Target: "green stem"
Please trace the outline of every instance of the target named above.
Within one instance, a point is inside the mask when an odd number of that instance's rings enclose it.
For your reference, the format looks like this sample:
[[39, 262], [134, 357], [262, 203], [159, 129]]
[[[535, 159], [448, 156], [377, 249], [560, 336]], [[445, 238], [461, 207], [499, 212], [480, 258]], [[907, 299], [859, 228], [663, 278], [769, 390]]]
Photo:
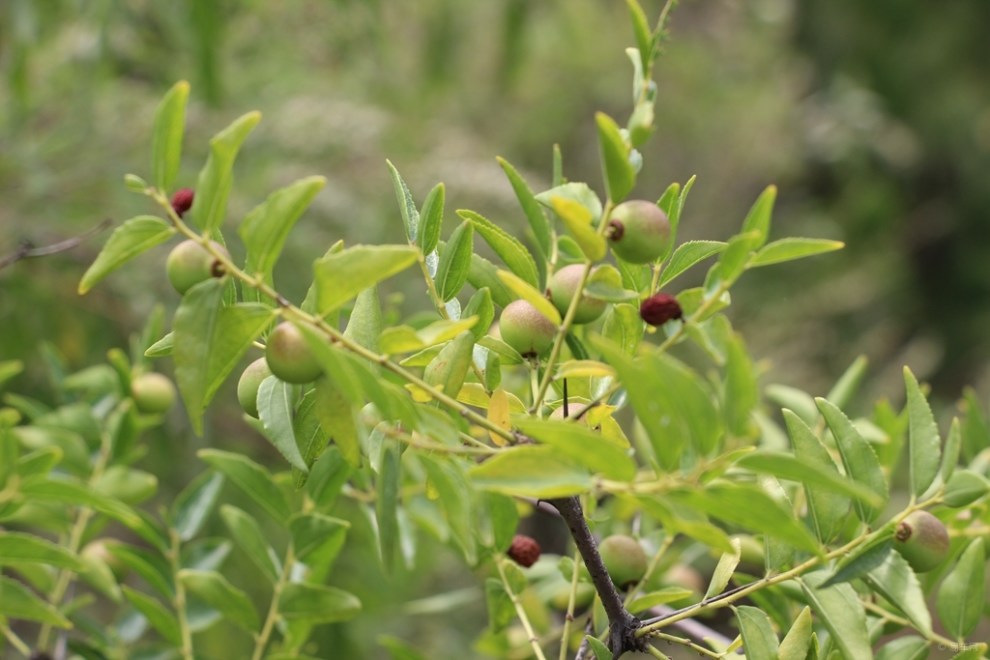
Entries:
[[3, 635], [18, 652], [26, 658], [31, 657], [31, 649], [15, 632], [4, 623], [0, 623], [0, 631]]
[[[916, 629], [914, 625], [909, 621], [888, 611], [872, 602], [864, 601], [864, 608], [890, 622], [904, 627]], [[933, 632], [927, 634], [923, 631], [918, 630], [929, 643], [937, 644], [953, 651], [962, 651], [969, 645], [962, 641], [953, 640]]]
[[571, 625], [574, 620], [574, 612], [577, 589], [579, 582], [579, 563], [581, 559], [580, 551], [575, 550], [569, 596], [561, 637], [559, 660], [565, 660], [567, 656]]
[[290, 544], [285, 557], [282, 570], [274, 587], [271, 603], [262, 628], [257, 637], [252, 660], [261, 660], [277, 621], [280, 596], [289, 579], [295, 561], [293, 548]]
[[639, 591], [643, 584], [647, 584], [658, 566], [660, 561], [672, 544], [675, 538], [675, 534], [669, 534], [664, 540], [652, 558], [643, 576], [640, 580], [633, 588], [628, 591], [623, 604], [628, 607]]
[[518, 597], [512, 589], [505, 573], [503, 562], [506, 560], [501, 556], [495, 557], [495, 563], [505, 590], [509, 596], [518, 617], [527, 635], [535, 657], [539, 660], [547, 660], [540, 645], [539, 640]]
[[187, 603], [185, 590], [179, 577], [179, 573], [181, 569], [181, 538], [176, 530], [170, 530], [170, 546], [167, 556], [172, 573], [173, 581], [175, 585], [175, 593], [173, 599], [173, 605], [176, 611], [180, 631], [181, 643], [181, 653], [183, 660], [193, 660], [194, 656], [193, 652], [192, 635], [187, 616]]
[[686, 647], [704, 657], [717, 658], [724, 657], [718, 653], [697, 644], [688, 639], [665, 633], [657, 633], [652, 636], [659, 639]]

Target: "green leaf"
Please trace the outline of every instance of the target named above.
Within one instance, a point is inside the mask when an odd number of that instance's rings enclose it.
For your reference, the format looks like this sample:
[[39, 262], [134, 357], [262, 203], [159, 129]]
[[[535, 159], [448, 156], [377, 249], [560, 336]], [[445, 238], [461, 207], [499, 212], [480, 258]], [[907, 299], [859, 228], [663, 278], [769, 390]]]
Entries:
[[898, 638], [891, 641], [880, 648], [876, 656], [876, 660], [927, 660], [930, 650], [930, 642], [916, 635], [911, 635]]
[[613, 119], [604, 113], [598, 112], [596, 118], [602, 167], [608, 198], [614, 203], [619, 203], [629, 194], [635, 183], [636, 173], [629, 159], [630, 148], [626, 141], [621, 134], [618, 126]]
[[316, 623], [328, 623], [344, 621], [354, 618], [362, 608], [360, 600], [351, 593], [332, 587], [300, 583], [289, 583], [283, 590], [279, 599], [279, 613], [288, 620], [300, 619]]
[[987, 651], [990, 646], [986, 643], [977, 643], [967, 645], [965, 649], [954, 655], [951, 660], [983, 660]]
[[590, 212], [584, 205], [564, 197], [554, 196], [550, 198], [551, 207], [564, 224], [580, 247], [585, 257], [592, 261], [598, 261], [604, 258], [608, 250], [605, 238], [600, 234], [592, 224], [593, 219]]
[[985, 601], [986, 582], [985, 577], [986, 558], [983, 540], [977, 537], [967, 545], [955, 566], [949, 571], [938, 590], [936, 606], [940, 621], [951, 636], [961, 639], [973, 633], [980, 621]]
[[493, 302], [500, 307], [504, 307], [514, 300], [516, 296], [511, 291], [498, 276], [498, 268], [489, 261], [477, 254], [472, 254], [471, 261], [467, 277], [469, 283], [477, 290], [485, 288], [489, 289]]
[[220, 612], [226, 620], [231, 622], [249, 632], [255, 632], [260, 626], [258, 614], [251, 601], [243, 591], [235, 587], [223, 576], [217, 572], [185, 569], [178, 572], [178, 578], [187, 590]]
[[220, 512], [221, 516], [237, 545], [260, 570], [262, 574], [273, 584], [278, 580], [281, 568], [276, 556], [259, 524], [252, 516], [240, 509], [231, 505], [222, 505]]
[[728, 534], [719, 527], [709, 522], [703, 517], [696, 514], [690, 520], [684, 515], [686, 507], [669, 500], [661, 501], [656, 497], [640, 496], [639, 500], [645, 511], [659, 522], [668, 533], [680, 534], [699, 541], [713, 550], [724, 552], [734, 552], [734, 547]]
[[[808, 500], [808, 511], [818, 537], [823, 543], [827, 543], [842, 527], [849, 510], [850, 503], [847, 498], [837, 494], [832, 488], [823, 488], [805, 482], [804, 487]], [[829, 473], [833, 479], [843, 479], [828, 451], [803, 420], [795, 412], [784, 408], [783, 414], [794, 453], [794, 458], [820, 473]]]
[[589, 647], [595, 655], [595, 660], [613, 660], [613, 655], [605, 645], [598, 639], [587, 634], [584, 639], [587, 643]]
[[968, 506], [986, 495], [990, 490], [990, 482], [979, 473], [969, 470], [957, 470], [945, 485], [943, 496], [943, 503], [948, 506], [957, 508]]
[[941, 443], [939, 433], [930, 407], [924, 395], [921, 391], [917, 380], [908, 367], [904, 367], [904, 377], [907, 396], [907, 406], [909, 418], [909, 460], [910, 488], [913, 495], [920, 496], [926, 491], [933, 481], [939, 470], [941, 454]]
[[691, 589], [675, 586], [665, 587], [636, 598], [628, 606], [629, 611], [633, 613], [642, 612], [657, 606], [683, 600], [694, 596], [695, 592]]
[[445, 193], [445, 187], [443, 183], [438, 183], [430, 192], [424, 202], [420, 213], [421, 225], [420, 232], [417, 241], [423, 254], [429, 256], [438, 246], [441, 234], [444, 213]]
[[81, 572], [85, 568], [80, 559], [66, 549], [43, 538], [29, 534], [3, 530], [0, 533], [0, 566], [16, 566], [36, 563], [70, 570], [76, 572]]
[[389, 245], [373, 246], [357, 245], [319, 259], [314, 264], [314, 276], [316, 288], [316, 308], [320, 316], [325, 316], [336, 310], [366, 289], [402, 271], [417, 261], [419, 253], [417, 248], [409, 246]]
[[286, 383], [271, 375], [261, 382], [257, 396], [259, 417], [265, 430], [266, 436], [290, 465], [304, 473], [308, 472], [308, 465], [301, 455], [293, 427], [295, 399], [294, 393], [295, 389], [292, 384]]
[[4, 576], [0, 576], [0, 615], [16, 619], [25, 619], [64, 629], [73, 628], [72, 624], [62, 613], [39, 597], [19, 582]]
[[146, 251], [166, 241], [176, 233], [176, 229], [160, 218], [148, 215], [142, 215], [127, 220], [113, 232], [96, 259], [83, 276], [78, 286], [78, 292], [81, 296], [86, 293], [98, 282], [128, 261]]
[[777, 657], [779, 643], [768, 615], [758, 608], [749, 606], [740, 606], [734, 608], [741, 632], [745, 654], [747, 658], [764, 658], [769, 659]]
[[222, 307], [225, 285], [222, 280], [212, 279], [196, 285], [185, 294], [175, 316], [173, 324], [175, 337], [174, 354], [176, 381], [195, 431], [201, 435], [203, 428], [203, 412], [224, 381], [238, 364], [246, 351], [271, 322], [275, 314], [273, 309], [258, 303], [244, 303]]
[[[848, 477], [871, 490], [885, 502], [888, 498], [887, 487], [882, 470], [874, 450], [862, 436], [845, 414], [830, 402], [818, 397], [816, 403], [833, 434]], [[872, 507], [856, 499], [853, 503], [859, 519], [869, 524], [882, 512], [882, 507]]]
[[497, 161], [507, 176], [518, 199], [535, 237], [537, 246], [544, 260], [549, 257], [552, 252], [552, 232], [550, 224], [545, 215], [542, 207], [529, 186], [515, 168], [503, 158], [497, 157]]
[[558, 185], [536, 195], [538, 201], [548, 207], [552, 207], [551, 200], [555, 197], [561, 197], [578, 203], [587, 209], [591, 216], [593, 223], [597, 225], [603, 210], [601, 201], [587, 183], [581, 182], [571, 182]]
[[961, 425], [958, 418], [954, 417], [950, 426], [950, 430], [942, 453], [942, 460], [940, 470], [940, 475], [943, 483], [949, 482], [954, 473], [959, 460], [962, 447], [962, 434]]
[[965, 388], [963, 404], [964, 415], [962, 421], [962, 453], [966, 461], [971, 461], [982, 452], [985, 448], [990, 447], [990, 427], [976, 393], [972, 388]]
[[120, 543], [109, 543], [105, 546], [111, 555], [140, 577], [150, 586], [154, 588], [165, 598], [171, 600], [174, 595], [174, 588], [172, 582], [172, 568], [160, 553]]
[[798, 579], [811, 607], [830, 633], [833, 644], [838, 648], [845, 658], [868, 660], [873, 657], [866, 625], [866, 615], [854, 589], [848, 584], [842, 584], [823, 589], [819, 587], [826, 578], [826, 571], [817, 571]]
[[120, 465], [111, 465], [103, 473], [91, 481], [91, 486], [94, 490], [119, 500], [127, 504], [136, 504], [144, 501], [156, 494], [158, 482], [156, 477], [150, 473]]
[[754, 533], [763, 534], [801, 549], [816, 553], [820, 552], [819, 544], [795, 517], [790, 509], [769, 495], [756, 484], [740, 483], [712, 482], [703, 490], [691, 491], [683, 490], [671, 491], [670, 498], [689, 506], [712, 517], [743, 528]]
[[708, 271], [704, 284], [704, 289], [706, 296], [716, 295], [720, 290], [728, 290], [745, 270], [759, 240], [759, 234], [754, 231], [737, 234], [730, 238], [718, 261]]
[[288, 502], [272, 476], [266, 469], [242, 455], [214, 449], [204, 449], [197, 452], [199, 458], [225, 475], [281, 524], [288, 520], [291, 512]]
[[778, 660], [806, 660], [810, 648], [813, 631], [813, 622], [810, 608], [805, 606], [800, 613], [794, 620], [788, 632], [780, 643], [778, 651]]
[[133, 529], [137, 529], [143, 527], [143, 521], [133, 509], [120, 501], [98, 492], [80, 482], [66, 478], [53, 476], [52, 478], [45, 477], [26, 479], [21, 484], [19, 493], [29, 500], [34, 499], [39, 501], [54, 502], [76, 506], [89, 507], [118, 521]]
[[376, 484], [376, 492], [375, 509], [378, 531], [380, 556], [383, 566], [387, 572], [393, 568], [399, 550], [399, 523], [398, 519], [399, 493], [401, 482], [401, 456], [397, 447], [390, 442], [383, 449], [380, 468]]
[[398, 171], [390, 161], [385, 160], [393, 183], [396, 197], [405, 229], [407, 238], [410, 244], [419, 244], [418, 240], [420, 217], [408, 186], [402, 178]]
[[477, 561], [476, 520], [473, 505], [475, 494], [464, 473], [463, 467], [452, 461], [443, 461], [424, 454], [419, 457], [429, 479], [429, 486], [437, 493], [439, 502], [443, 510], [454, 539], [468, 564], [473, 566]]
[[917, 577], [906, 560], [897, 552], [889, 552], [881, 565], [869, 571], [864, 577], [865, 583], [903, 613], [918, 631], [930, 638], [932, 631], [932, 623], [924, 591]]
[[845, 245], [844, 242], [824, 239], [800, 238], [791, 237], [777, 240], [766, 245], [757, 252], [753, 259], [749, 262], [748, 267], [753, 268], [775, 264], [799, 259], [842, 249]]
[[584, 425], [565, 422], [541, 420], [532, 418], [522, 418], [516, 421], [516, 425], [522, 432], [544, 445], [555, 448], [559, 456], [572, 459], [607, 478], [622, 481], [631, 481], [636, 475], [636, 464], [628, 454], [625, 447], [611, 441]]
[[261, 112], [254, 111], [241, 116], [210, 140], [210, 154], [206, 163], [199, 175], [194, 201], [191, 213], [197, 224], [208, 234], [214, 234], [225, 218], [227, 203], [233, 180], [233, 164], [240, 148], [246, 138], [261, 119]]
[[183, 541], [188, 541], [195, 537], [212, 511], [221, 492], [224, 479], [222, 474], [212, 471], [207, 471], [202, 473], [186, 486], [175, 499], [170, 510], [170, 518], [172, 527], [178, 532], [179, 538]]
[[317, 381], [314, 397], [314, 409], [323, 431], [329, 435], [332, 441], [340, 450], [342, 455], [349, 464], [355, 467], [360, 465], [360, 448], [358, 440], [357, 430], [352, 412], [351, 406], [338, 383], [331, 378], [322, 378]]
[[307, 513], [294, 516], [290, 522], [290, 529], [294, 554], [297, 559], [304, 561], [313, 553], [318, 553], [325, 546], [329, 544], [336, 546], [338, 551], [343, 546], [346, 535], [350, 525], [348, 521], [318, 513]]
[[740, 336], [730, 331], [727, 341], [725, 360], [725, 377], [722, 395], [723, 409], [727, 432], [739, 437], [745, 437], [751, 433], [753, 412], [759, 403], [759, 394], [755, 370], [749, 353]]
[[122, 590], [127, 599], [165, 640], [177, 647], [181, 645], [181, 635], [178, 622], [173, 614], [159, 601], [128, 586], [123, 585]]
[[248, 213], [238, 228], [238, 232], [244, 243], [247, 252], [244, 270], [251, 275], [261, 274], [266, 282], [271, 283], [271, 278], [274, 267], [283, 249], [286, 239], [298, 220], [326, 184], [325, 176], [311, 176], [295, 182], [270, 194], [266, 200]]
[[710, 598], [719, 594], [725, 589], [732, 577], [741, 559], [741, 541], [737, 538], [731, 540], [732, 548], [732, 552], [724, 552], [719, 559], [704, 597], [706, 599]]
[[144, 352], [144, 356], [150, 358], [156, 358], [168, 356], [172, 354], [174, 346], [174, 332], [170, 332], [149, 346]]
[[677, 277], [695, 265], [708, 258], [723, 251], [728, 244], [720, 241], [705, 241], [699, 240], [684, 242], [676, 248], [662, 272], [658, 284], [658, 289], [662, 288]]
[[462, 218], [470, 222], [474, 228], [513, 273], [535, 288], [539, 287], [538, 269], [532, 256], [521, 242], [503, 229], [479, 214], [469, 210], [458, 210], [457, 214]]
[[648, 24], [647, 19], [642, 8], [636, 0], [627, 0], [627, 5], [629, 10], [632, 27], [637, 46], [638, 55], [640, 59], [642, 70], [648, 70], [652, 56], [653, 46], [653, 36]]
[[506, 629], [515, 617], [515, 611], [511, 597], [506, 591], [505, 587], [499, 579], [489, 577], [485, 582], [485, 596], [490, 630], [494, 633], [499, 633]]
[[476, 488], [502, 493], [511, 496], [525, 496], [541, 498], [565, 497], [586, 492], [592, 487], [591, 472], [575, 460], [561, 455], [555, 447], [543, 445], [539, 446], [528, 445], [507, 448], [467, 472]]
[[476, 316], [478, 320], [469, 328], [474, 336], [476, 341], [486, 335], [494, 319], [494, 307], [490, 288], [485, 287], [476, 291], [462, 311], [462, 319], [469, 319]]
[[473, 252], [473, 226], [465, 220], [455, 230], [441, 253], [435, 279], [438, 294], [445, 303], [456, 296], [466, 282]]
[[455, 339], [448, 343], [426, 367], [423, 378], [430, 385], [439, 389], [449, 396], [456, 397], [464, 382], [471, 365], [474, 343], [474, 335], [469, 332], [464, 332]]
[[188, 81], [179, 81], [168, 91], [160, 103], [156, 111], [153, 124], [152, 139], [152, 176], [154, 183], [163, 193], [167, 193], [171, 188], [179, 170], [185, 121], [185, 113], [190, 87]]
[[843, 558], [831, 576], [819, 586], [826, 588], [836, 584], [840, 584], [860, 578], [869, 572], [883, 565], [887, 558], [893, 551], [893, 542], [888, 538], [862, 545]]
[[[737, 461], [737, 465], [758, 472], [822, 489], [856, 499], [874, 507], [882, 506], [884, 499], [869, 488], [842, 476], [832, 467], [818, 463], [811, 463], [788, 453], [769, 451], [759, 451], [742, 457]], [[795, 416], [789, 418], [800, 424], [804, 424]]]
[[631, 304], [623, 303], [613, 305], [606, 314], [602, 329], [602, 337], [615, 344], [624, 355], [634, 355], [644, 332], [644, 324], [640, 316], [638, 306]]
[[768, 236], [771, 222], [771, 217], [777, 191], [776, 186], [771, 185], [764, 190], [750, 209], [743, 223], [741, 233], [757, 232], [757, 239], [751, 249], [757, 249], [764, 245]]
[[853, 362], [846, 370], [829, 392], [825, 398], [830, 401], [837, 407], [841, 409], [846, 407], [852, 400], [865, 374], [868, 363], [866, 356], [860, 355]]
[[559, 311], [548, 299], [535, 288], [528, 283], [509, 271], [499, 270], [498, 277], [515, 295], [528, 302], [557, 327], [563, 322]]

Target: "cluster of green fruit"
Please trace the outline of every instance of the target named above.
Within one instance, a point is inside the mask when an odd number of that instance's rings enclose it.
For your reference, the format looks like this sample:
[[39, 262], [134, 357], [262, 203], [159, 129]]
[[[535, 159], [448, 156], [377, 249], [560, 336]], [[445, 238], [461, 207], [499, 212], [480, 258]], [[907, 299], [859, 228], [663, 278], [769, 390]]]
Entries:
[[[652, 263], [662, 256], [669, 246], [671, 235], [670, 223], [665, 212], [654, 203], [642, 200], [633, 200], [617, 205], [611, 214], [607, 234], [612, 250], [617, 257], [626, 262], [636, 264]], [[558, 328], [532, 304], [524, 300], [516, 300], [505, 307], [499, 319], [499, 328], [501, 339], [525, 357], [536, 357], [545, 353], [553, 344]], [[585, 266], [573, 263], [558, 270], [549, 280], [547, 293], [550, 300], [562, 315], [566, 314], [580, 287]], [[642, 303], [641, 312], [642, 319], [651, 325], [658, 326], [681, 315], [680, 307], [672, 296], [660, 293]], [[607, 306], [606, 301], [582, 294], [577, 304], [573, 318], [573, 324], [588, 324], [601, 317]]]

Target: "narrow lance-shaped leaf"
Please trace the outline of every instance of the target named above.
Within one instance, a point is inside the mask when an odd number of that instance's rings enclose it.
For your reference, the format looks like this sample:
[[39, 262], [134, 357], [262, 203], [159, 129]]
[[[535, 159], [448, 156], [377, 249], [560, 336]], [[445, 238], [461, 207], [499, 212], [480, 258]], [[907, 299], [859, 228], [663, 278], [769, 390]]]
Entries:
[[399, 206], [408, 241], [412, 244], [418, 244], [420, 217], [409, 188], [391, 161], [385, 160], [393, 183], [397, 201]]
[[[849, 511], [850, 503], [847, 498], [828, 488], [823, 488], [815, 484], [803, 483], [808, 500], [808, 512], [817, 535], [822, 542], [827, 543], [841, 527]], [[783, 414], [794, 453], [794, 458], [823, 472], [830, 472], [834, 478], [842, 478], [831, 456], [801, 417], [789, 409], [784, 409]]]
[[971, 634], [979, 625], [985, 602], [986, 578], [986, 559], [983, 539], [976, 538], [967, 545], [956, 564], [945, 577], [937, 594], [936, 607], [940, 620], [947, 631], [955, 638], [962, 639]]
[[158, 217], [147, 215], [141, 215], [126, 221], [113, 232], [94, 262], [84, 274], [78, 286], [78, 294], [85, 294], [99, 281], [131, 259], [152, 248], [166, 241], [176, 233], [176, 229]]
[[266, 201], [249, 212], [237, 230], [247, 249], [245, 270], [252, 274], [260, 273], [270, 282], [271, 275], [276, 262], [280, 255], [290, 231], [326, 183], [325, 176], [312, 176], [295, 182], [270, 194]]
[[441, 253], [435, 279], [437, 291], [441, 299], [445, 302], [456, 296], [466, 282], [471, 263], [471, 256], [473, 252], [473, 226], [465, 220], [455, 230]]
[[440, 352], [427, 366], [424, 372], [424, 379], [428, 384], [438, 388], [444, 393], [450, 396], [456, 396], [460, 391], [472, 362], [472, 351], [474, 344], [474, 336], [469, 332], [464, 332], [446, 345]]
[[314, 622], [329, 623], [350, 620], [361, 611], [361, 601], [351, 593], [332, 587], [300, 583], [289, 583], [283, 590], [279, 599], [279, 613], [288, 620], [306, 620]]
[[756, 232], [758, 237], [751, 249], [757, 249], [764, 245], [769, 233], [772, 213], [777, 191], [776, 186], [771, 185], [764, 190], [750, 209], [743, 223], [741, 233]]
[[45, 539], [28, 534], [10, 531], [0, 531], [0, 566], [16, 566], [26, 564], [42, 564], [71, 570], [77, 572], [84, 570], [84, 565], [75, 555], [64, 548]]
[[[873, 506], [880, 506], [884, 499], [867, 487], [841, 476], [834, 468], [830, 469], [827, 465], [819, 463], [810, 463], [794, 455], [782, 452], [758, 451], [740, 458], [737, 465], [759, 472], [811, 486], [854, 498]], [[796, 423], [803, 424], [796, 416], [791, 416]]]
[[197, 454], [200, 459], [221, 472], [264, 509], [278, 522], [283, 523], [290, 517], [290, 510], [288, 502], [269, 471], [243, 455], [212, 449], [202, 449]]
[[924, 591], [917, 577], [906, 560], [897, 552], [889, 552], [881, 565], [869, 571], [864, 579], [870, 587], [907, 616], [918, 631], [927, 636], [932, 635], [932, 622]]
[[181, 540], [188, 541], [195, 537], [213, 509], [221, 491], [224, 479], [221, 473], [208, 470], [197, 477], [184, 488], [175, 499], [170, 510], [171, 525], [178, 533]]
[[592, 261], [598, 261], [604, 258], [607, 251], [607, 245], [605, 239], [592, 224], [591, 214], [586, 207], [572, 200], [561, 197], [555, 196], [550, 198], [551, 206], [580, 247], [585, 257]]
[[377, 480], [375, 510], [378, 527], [380, 557], [385, 571], [391, 571], [398, 553], [399, 545], [399, 524], [397, 510], [399, 502], [399, 490], [401, 478], [400, 455], [398, 449], [392, 442], [385, 446], [382, 456], [380, 469]]
[[509, 271], [499, 270], [497, 274], [499, 279], [517, 296], [527, 301], [555, 325], [559, 326], [562, 321], [560, 313], [550, 301], [536, 289], [528, 283]]
[[938, 473], [940, 464], [941, 444], [938, 430], [930, 407], [924, 395], [921, 391], [917, 380], [909, 368], [905, 366], [904, 374], [909, 422], [909, 463], [910, 487], [913, 495], [919, 496], [927, 490]]
[[518, 199], [535, 237], [537, 246], [543, 258], [549, 257], [552, 251], [552, 232], [550, 224], [540, 204], [529, 186], [515, 168], [503, 158], [498, 157], [497, 161], [507, 176]]
[[175, 646], [181, 646], [181, 636], [177, 620], [169, 610], [159, 601], [143, 593], [124, 585], [122, 591], [130, 602], [162, 637]]
[[185, 569], [179, 572], [178, 576], [183, 585], [192, 593], [217, 610], [223, 615], [224, 619], [233, 623], [250, 632], [257, 630], [259, 626], [259, 617], [251, 601], [243, 591], [235, 587], [222, 575], [213, 571], [202, 571]]
[[779, 660], [805, 660], [808, 656], [813, 630], [813, 624], [810, 607], [805, 606], [800, 613], [794, 620], [789, 631], [779, 645], [778, 654]]
[[419, 458], [428, 475], [430, 485], [439, 495], [438, 499], [455, 541], [460, 548], [468, 564], [472, 565], [477, 561], [476, 520], [474, 514], [473, 499], [475, 495], [467, 479], [461, 466], [452, 461], [443, 461], [424, 455]]
[[351, 406], [340, 385], [333, 378], [322, 378], [317, 381], [315, 392], [314, 408], [321, 427], [327, 433], [334, 444], [339, 448], [342, 455], [347, 462], [354, 467], [358, 467], [360, 463], [360, 447], [358, 439], [357, 430]]
[[741, 559], [741, 543], [740, 539], [736, 538], [731, 540], [733, 551], [723, 553], [720, 558], [717, 564], [705, 595], [705, 600], [719, 594], [725, 589], [732, 577]]
[[867, 358], [863, 355], [859, 355], [840, 377], [825, 398], [841, 410], [851, 402], [865, 375], [868, 363]]
[[256, 111], [245, 114], [233, 122], [210, 141], [210, 154], [206, 164], [200, 173], [193, 205], [191, 212], [196, 223], [208, 234], [214, 234], [225, 218], [228, 198], [233, 179], [233, 163], [242, 144], [248, 135], [261, 119], [261, 114]]
[[469, 328], [477, 341], [486, 335], [494, 319], [494, 307], [490, 288], [482, 287], [472, 296], [463, 310], [462, 315], [462, 319], [468, 319], [472, 317], [477, 317], [477, 321]]
[[179, 81], [167, 93], [157, 108], [153, 124], [152, 141], [152, 176], [154, 183], [166, 195], [171, 188], [179, 169], [185, 123], [185, 113], [190, 87], [188, 81]]
[[[825, 399], [817, 398], [816, 403], [833, 434], [847, 475], [852, 479], [867, 487], [886, 502], [888, 497], [887, 486], [876, 453], [841, 410]], [[872, 507], [858, 500], [853, 502], [858, 517], [866, 523], [872, 522], [881, 511], [883, 507]]]
[[521, 242], [506, 231], [478, 213], [468, 210], [458, 210], [457, 215], [473, 224], [474, 228], [513, 273], [534, 287], [539, 287], [538, 271], [533, 257]]
[[295, 405], [294, 386], [271, 376], [262, 381], [257, 396], [259, 417], [263, 425], [268, 438], [283, 457], [295, 468], [304, 473], [308, 472], [308, 466], [300, 453], [293, 427], [293, 422]]
[[756, 253], [753, 259], [749, 262], [748, 267], [752, 268], [765, 266], [800, 259], [839, 250], [845, 246], [844, 242], [826, 239], [804, 238], [791, 237], [777, 240], [766, 245]]
[[643, 70], [648, 70], [652, 59], [653, 43], [653, 36], [643, 9], [636, 0], [627, 0], [627, 4], [629, 11], [638, 52]]
[[355, 297], [362, 291], [400, 272], [417, 261], [419, 251], [416, 247], [392, 245], [373, 246], [357, 245], [319, 259], [314, 264], [314, 270], [316, 293], [316, 310], [320, 316], [325, 316], [336, 310]]
[[563, 497], [587, 492], [592, 486], [591, 471], [573, 459], [562, 456], [554, 446], [519, 446], [502, 450], [490, 459], [471, 469], [468, 474], [476, 487], [513, 496], [523, 496], [544, 498]]
[[620, 202], [629, 194], [635, 183], [635, 171], [629, 159], [630, 149], [614, 120], [606, 114], [600, 112], [595, 114], [598, 128], [599, 145], [603, 172], [609, 199], [614, 203]]
[[769, 618], [766, 613], [756, 607], [746, 606], [735, 607], [736, 616], [738, 620], [743, 641], [743, 647], [747, 658], [776, 658], [778, 649], [779, 643]]
[[232, 537], [236, 542], [238, 550], [243, 551], [267, 579], [273, 584], [277, 581], [281, 568], [275, 560], [274, 553], [259, 525], [255, 519], [242, 510], [230, 505], [224, 505], [221, 509], [221, 516]]
[[569, 457], [608, 478], [623, 481], [631, 481], [636, 475], [636, 464], [621, 445], [607, 440], [582, 424], [526, 418], [517, 421], [518, 428], [538, 442], [556, 448], [561, 457]]
[[724, 250], [727, 244], [720, 241], [688, 241], [678, 246], [661, 273], [657, 288], [662, 288], [678, 276], [702, 261]]
[[443, 183], [438, 183], [430, 192], [424, 201], [420, 216], [421, 224], [417, 242], [424, 255], [428, 255], [436, 249], [440, 239], [444, 214], [445, 194], [445, 187]]
[[812, 608], [829, 631], [833, 642], [845, 658], [868, 660], [873, 657], [866, 626], [866, 616], [861, 603], [854, 589], [848, 584], [842, 584], [823, 589], [819, 587], [826, 577], [824, 570], [805, 575], [799, 582]]

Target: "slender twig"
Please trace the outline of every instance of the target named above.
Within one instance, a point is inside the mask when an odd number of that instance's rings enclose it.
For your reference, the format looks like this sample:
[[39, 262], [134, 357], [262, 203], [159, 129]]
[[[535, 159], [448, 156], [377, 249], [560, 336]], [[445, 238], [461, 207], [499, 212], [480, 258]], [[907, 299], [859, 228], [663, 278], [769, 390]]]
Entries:
[[504, 557], [500, 556], [495, 558], [495, 564], [506, 592], [509, 596], [518, 617], [527, 635], [534, 654], [538, 660], [547, 660], [540, 645], [539, 640], [531, 624], [523, 606], [517, 595], [512, 588], [504, 569], [503, 562], [505, 561]]
[[293, 546], [290, 544], [283, 562], [282, 570], [273, 588], [273, 592], [268, 612], [261, 631], [257, 635], [252, 660], [261, 660], [278, 619], [280, 595], [288, 582], [295, 562]]
[[3, 635], [18, 652], [26, 658], [31, 655], [31, 648], [5, 623], [0, 623], [0, 631]]
[[559, 656], [559, 660], [565, 660], [567, 655], [571, 624], [574, 620], [574, 611], [580, 572], [579, 567], [580, 553], [576, 551], [573, 564], [571, 580], [566, 611], [564, 619]]
[[186, 594], [184, 585], [179, 577], [179, 573], [181, 569], [181, 539], [177, 531], [173, 529], [170, 532], [170, 546], [167, 556], [172, 573], [173, 581], [175, 585], [175, 592], [173, 596], [173, 605], [176, 611], [179, 626], [181, 642], [181, 653], [183, 660], [193, 660], [194, 656], [192, 641], [192, 634], [188, 618]]
[[112, 220], [107, 218], [94, 227], [78, 236], [45, 246], [36, 247], [29, 241], [22, 241], [15, 251], [0, 258], [0, 270], [23, 259], [47, 256], [73, 249], [93, 235], [102, 231], [112, 224]]
[[960, 639], [959, 641], [950, 639], [932, 631], [928, 632], [917, 629], [915, 625], [910, 621], [891, 612], [870, 601], [864, 601], [863, 605], [865, 609], [892, 623], [917, 630], [928, 642], [942, 646], [946, 649], [958, 652], [966, 649], [970, 645]]

